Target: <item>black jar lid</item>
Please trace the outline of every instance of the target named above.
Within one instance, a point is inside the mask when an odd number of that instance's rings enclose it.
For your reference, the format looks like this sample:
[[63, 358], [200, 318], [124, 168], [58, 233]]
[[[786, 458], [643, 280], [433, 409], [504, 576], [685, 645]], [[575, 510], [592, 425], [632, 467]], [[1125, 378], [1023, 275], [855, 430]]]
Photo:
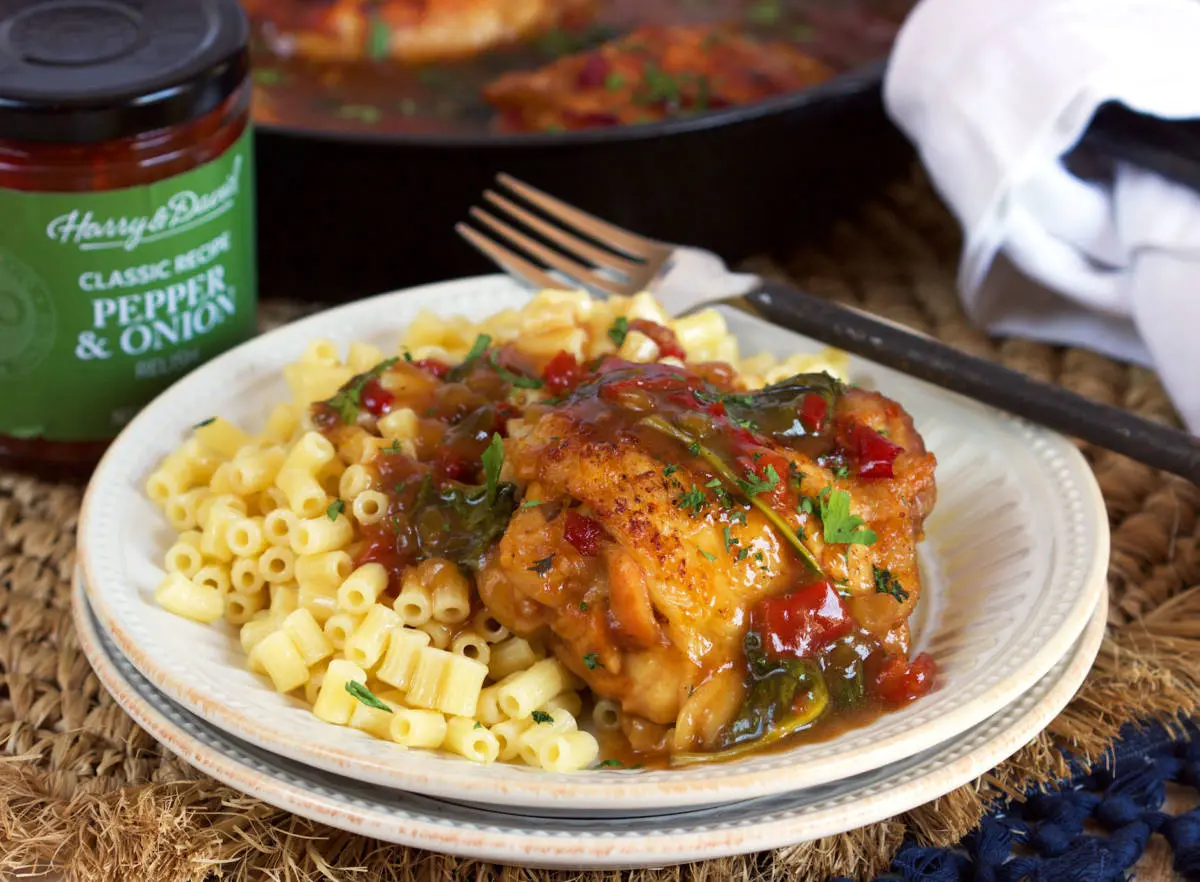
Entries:
[[243, 83], [249, 69], [247, 20], [237, 0], [0, 0], [0, 139], [66, 143], [97, 143], [176, 125], [200, 117], [219, 106]]

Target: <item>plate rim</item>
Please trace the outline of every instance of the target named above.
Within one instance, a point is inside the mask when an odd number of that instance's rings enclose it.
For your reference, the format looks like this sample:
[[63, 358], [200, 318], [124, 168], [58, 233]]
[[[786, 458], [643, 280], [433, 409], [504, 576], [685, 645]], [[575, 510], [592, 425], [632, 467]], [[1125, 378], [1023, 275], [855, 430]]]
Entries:
[[[239, 760], [207, 746], [177, 726], [146, 701], [122, 675], [98, 640], [99, 622], [91, 611], [78, 568], [71, 590], [72, 615], [80, 645], [101, 684], [128, 715], [167, 750], [206, 775], [277, 808], [355, 834], [458, 857], [548, 869], [596, 869], [619, 870], [679, 864], [787, 847], [883, 820], [929, 802], [977, 778], [1027, 745], [1070, 703], [1090, 671], [1107, 632], [1108, 592], [1100, 594], [1085, 629], [1064, 655], [1072, 656], [1045, 694], [1026, 711], [969, 754], [890, 787], [884, 778], [873, 785], [876, 793], [856, 800], [854, 814], [844, 806], [831, 806], [800, 822], [784, 820], [704, 831], [670, 830], [665, 835], [616, 838], [579, 829], [571, 837], [535, 836], [515, 837], [511, 829], [484, 829], [447, 834], [451, 821], [440, 824], [419, 820], [390, 818], [346, 800], [341, 804], [270, 774], [262, 774]], [[210, 723], [219, 739], [237, 738]], [[537, 816], [520, 816], [532, 828]], [[954, 738], [930, 750], [946, 750]], [[797, 839], [800, 827], [811, 828]], [[306, 764], [283, 758], [307, 769]]]
[[[153, 427], [157, 406], [202, 375], [239, 363], [253, 350], [269, 348], [280, 336], [337, 336], [335, 325], [343, 315], [383, 310], [386, 302], [419, 294], [430, 298], [502, 283], [524, 291], [502, 273], [437, 282], [387, 293], [324, 310], [258, 336], [213, 359], [168, 388], [138, 415], [104, 454], [85, 493], [78, 521], [77, 557], [85, 575], [85, 588], [98, 622], [139, 672], [169, 697], [230, 734], [308, 765], [375, 784], [384, 775], [389, 786], [469, 802], [487, 802], [500, 797], [512, 805], [539, 806], [551, 800], [564, 807], [591, 808], [601, 799], [608, 809], [645, 808], [650, 797], [658, 807], [683, 807], [764, 796], [801, 787], [815, 786], [875, 767], [851, 759], [823, 761], [817, 771], [801, 763], [784, 770], [749, 770], [720, 776], [718, 780], [678, 780], [669, 788], [653, 788], [619, 772], [599, 772], [575, 778], [569, 789], [530, 774], [498, 782], [475, 778], [471, 769], [431, 771], [407, 768], [401, 763], [384, 766], [353, 751], [283, 738], [279, 729], [234, 710], [174, 676], [139, 646], [109, 605], [91, 566], [88, 544], [90, 515], [96, 490], [121, 446], [142, 434], [142, 426]], [[1110, 537], [1106, 518], [1096, 518], [1095, 548], [1078, 599], [1056, 635], [1021, 668], [953, 712], [955, 731], [965, 731], [1010, 703], [1052, 667], [1064, 651], [1051, 648], [1074, 642], [1087, 624], [1095, 596], [1105, 590]], [[1042, 442], [1053, 446], [1079, 477], [1078, 488], [1097, 511], [1104, 512], [1102, 496], [1091, 470], [1076, 447], [1063, 437], [974, 404], [994, 419], [1025, 427]], [[926, 749], [904, 742], [893, 757], [908, 756]], [[961, 398], [922, 383], [934, 393], [963, 403]]]

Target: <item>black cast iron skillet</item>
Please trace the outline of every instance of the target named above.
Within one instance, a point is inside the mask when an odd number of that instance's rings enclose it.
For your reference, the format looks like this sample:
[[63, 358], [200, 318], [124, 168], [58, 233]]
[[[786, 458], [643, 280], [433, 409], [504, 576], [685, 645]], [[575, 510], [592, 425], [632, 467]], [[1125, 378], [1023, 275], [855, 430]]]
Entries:
[[751, 105], [642, 126], [579, 132], [511, 135], [378, 137], [322, 134], [278, 128], [258, 131], [261, 295], [296, 299], [346, 300], [422, 282], [486, 271], [490, 266], [450, 231], [499, 171], [509, 172], [615, 223], [651, 237], [694, 244], [716, 251], [730, 261], [786, 243], [847, 212], [909, 166], [913, 157], [908, 143], [886, 118], [881, 97], [883, 63], [839, 75], [810, 89]]

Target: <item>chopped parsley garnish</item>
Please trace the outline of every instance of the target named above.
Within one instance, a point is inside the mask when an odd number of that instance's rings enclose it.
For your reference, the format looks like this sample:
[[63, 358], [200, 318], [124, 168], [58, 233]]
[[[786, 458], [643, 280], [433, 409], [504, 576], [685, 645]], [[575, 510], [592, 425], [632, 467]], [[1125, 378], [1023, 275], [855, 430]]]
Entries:
[[398, 356], [382, 361], [368, 371], [356, 376], [349, 381], [333, 396], [323, 403], [336, 413], [344, 424], [351, 425], [355, 423], [359, 414], [361, 397], [362, 392], [368, 382], [378, 379], [384, 372], [398, 362]]
[[554, 722], [553, 716], [551, 714], [541, 710], [534, 710], [531, 715], [532, 720], [537, 724], [545, 724]]
[[521, 505], [521, 510], [528, 510], [541, 505], [543, 501], [539, 500], [525, 500]]
[[472, 729], [476, 730], [483, 729], [484, 727], [482, 723], [477, 721]]
[[609, 338], [618, 348], [623, 345], [628, 333], [628, 328], [629, 322], [627, 317], [619, 316], [614, 321], [607, 333]]
[[877, 593], [891, 595], [899, 602], [905, 602], [910, 595], [902, 586], [898, 579], [893, 576], [889, 570], [873, 566], [873, 575]]
[[508, 382], [516, 388], [533, 389], [540, 389], [543, 385], [543, 381], [537, 378], [516, 374], [506, 369], [498, 363], [496, 353], [492, 352], [489, 360], [491, 365], [500, 377]]
[[732, 536], [730, 527], [726, 525], [723, 530], [723, 537], [725, 549], [727, 553], [730, 553], [733, 546], [739, 544], [739, 540]]
[[805, 496], [801, 498], [796, 510], [800, 513], [809, 514], [813, 514], [815, 510], [815, 505], [814, 500], [810, 497]]
[[757, 551], [754, 556], [756, 560], [760, 563], [764, 563], [765, 561], [764, 555], [762, 551]]
[[344, 104], [337, 109], [337, 114], [340, 118], [357, 120], [369, 125], [377, 124], [382, 119], [382, 113], [377, 106], [368, 104]]
[[850, 470], [847, 466], [843, 465], [835, 468], [833, 472], [834, 477], [839, 478], [847, 478], [850, 474]]
[[344, 687], [347, 693], [366, 706], [389, 713], [393, 712], [391, 708], [377, 697], [363, 684], [353, 680], [345, 681]]
[[591, 652], [584, 655], [582, 659], [583, 663], [588, 670], [594, 670], [598, 667], [603, 668], [603, 664], [600, 662], [598, 654], [594, 652]]
[[216, 419], [215, 415], [206, 419], [194, 425], [192, 429], [198, 429], [212, 424]]
[[588, 603], [585, 601], [581, 601], [578, 606], [579, 610], [584, 612], [588, 611], [589, 607]]
[[744, 560], [749, 554], [749, 549], [743, 547], [738, 553], [736, 560], [739, 562]]
[[847, 492], [826, 487], [820, 493], [818, 499], [823, 527], [824, 541], [834, 543], [870, 545], [876, 541], [876, 534], [866, 527], [862, 517], [850, 514], [850, 496]]
[[346, 505], [344, 500], [339, 498], [334, 500], [327, 509], [326, 514], [331, 521], [336, 521], [339, 515], [341, 515], [345, 510]]
[[761, 493], [773, 491], [779, 484], [780, 478], [773, 465], [768, 464], [763, 471], [763, 476], [759, 477], [751, 470], [746, 470], [746, 478], [738, 480], [738, 486], [748, 497], [753, 497]]
[[747, 524], [747, 518], [745, 510], [739, 510], [734, 512], [730, 515], [730, 519], [736, 523], [739, 523], [744, 526]]
[[612, 71], [605, 79], [604, 85], [606, 90], [611, 91], [619, 90], [624, 84], [625, 80], [620, 72]]
[[372, 60], [383, 60], [389, 58], [391, 51], [391, 31], [388, 23], [373, 15], [369, 20], [368, 25], [366, 48], [367, 57]]
[[677, 472], [679, 467], [675, 464], [669, 464], [663, 469], [662, 473], [664, 477], [669, 477]]
[[470, 350], [469, 350], [460, 366], [463, 367], [481, 357], [486, 351], [491, 344], [492, 338], [487, 334], [479, 334], [476, 338]]
[[597, 768], [623, 768], [624, 766], [622, 762], [616, 759], [609, 758], [602, 761], [597, 764]]
[[412, 363], [414, 360], [412, 356], [410, 351], [406, 349], [403, 353], [404, 360], [408, 363]]
[[779, 23], [783, 15], [783, 11], [780, 0], [759, 0], [746, 10], [746, 18], [753, 24], [767, 26]]
[[381, 448], [381, 452], [388, 454], [397, 454], [403, 452], [399, 439], [393, 439], [393, 440], [390, 446], [385, 448]]
[[681, 508], [692, 508], [692, 515], [699, 515], [702, 511], [707, 501], [704, 492], [693, 484], [691, 490], [681, 494], [676, 500], [676, 505]]
[[535, 561], [533, 566], [527, 568], [528, 570], [536, 573], [540, 576], [546, 576], [552, 567], [555, 555], [552, 554], [542, 559]]
[[687, 448], [690, 455], [696, 456], [700, 454], [701, 448], [701, 444], [697, 441], [690, 443]]
[[711, 489], [714, 488], [719, 488], [723, 486], [719, 478], [714, 478], [705, 484], [706, 487]]
[[716, 556], [700, 548], [700, 553], [703, 557], [711, 562], [716, 562]]
[[499, 485], [499, 477], [503, 465], [505, 453], [502, 439], [499, 434], [495, 433], [480, 458], [484, 467], [488, 501], [493, 503], [496, 499]]

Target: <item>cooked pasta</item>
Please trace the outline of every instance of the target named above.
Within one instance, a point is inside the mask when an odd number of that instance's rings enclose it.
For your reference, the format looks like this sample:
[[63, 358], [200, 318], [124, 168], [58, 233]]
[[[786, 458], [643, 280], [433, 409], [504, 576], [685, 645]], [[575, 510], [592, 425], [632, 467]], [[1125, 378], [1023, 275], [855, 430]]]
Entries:
[[[155, 599], [165, 610], [203, 624], [224, 619], [236, 626], [247, 666], [279, 691], [301, 697], [318, 718], [409, 748], [440, 749], [475, 762], [521, 762], [555, 772], [585, 769], [599, 756], [599, 742], [576, 724], [584, 709], [582, 682], [559, 657], [547, 657], [545, 636], [518, 627], [511, 633], [502, 609], [485, 604], [475, 571], [482, 548], [471, 545], [473, 532], [392, 563], [416, 528], [452, 532], [449, 523], [413, 524], [412, 500], [439, 494], [445, 510], [464, 518], [514, 484], [508, 465], [488, 472], [488, 484], [475, 491], [447, 433], [456, 422], [435, 415], [429, 404], [443, 372], [492, 346], [512, 348], [522, 358], [575, 364], [613, 355], [635, 362], [727, 362], [740, 372], [746, 389], [809, 369], [845, 370], [839, 355], [739, 358], [736, 342], [719, 313], [709, 309], [672, 321], [649, 295], [598, 302], [581, 292], [545, 291], [520, 310], [506, 310], [477, 323], [422, 313], [408, 325], [395, 359], [372, 343], [352, 342], [345, 355], [332, 340], [314, 340], [282, 374], [293, 397], [270, 408], [258, 437], [218, 416], [202, 423], [148, 475], [144, 488], [178, 536], [166, 549]], [[553, 397], [540, 379], [510, 389], [505, 438], [527, 437], [536, 424], [524, 408]], [[620, 704], [607, 698], [594, 700], [587, 724], [614, 737], [623, 728]], [[404, 461], [434, 464], [448, 483], [429, 487], [391, 464]], [[490, 419], [462, 430], [501, 444]], [[543, 504], [537, 483], [524, 487], [523, 511]], [[542, 555], [529, 570], [555, 567], [554, 555]], [[499, 376], [512, 375], [491, 351]]]
[[263, 592], [245, 594], [238, 591], [232, 591], [226, 596], [225, 617], [232, 625], [241, 625], [250, 621], [266, 604], [266, 599]]
[[201, 623], [210, 623], [220, 618], [224, 612], [224, 594], [219, 590], [209, 585], [198, 584], [180, 573], [169, 573], [155, 591], [156, 602], [172, 613]]
[[437, 711], [408, 708], [396, 708], [393, 713], [389, 728], [389, 736], [391, 740], [406, 747], [427, 748], [436, 748], [442, 745], [446, 737], [448, 727], [445, 716]]
[[486, 728], [479, 725], [474, 719], [462, 717], [453, 717], [448, 721], [445, 738], [442, 746], [446, 749], [476, 762], [487, 764], [496, 760], [499, 753], [499, 745], [495, 736]]
[[430, 637], [425, 632], [405, 627], [393, 629], [390, 633], [386, 655], [375, 673], [378, 679], [404, 692], [410, 690], [412, 677], [416, 668], [419, 651], [430, 644]]
[[198, 548], [183, 541], [178, 541], [169, 548], [165, 556], [165, 567], [168, 572], [177, 572], [191, 578], [203, 567], [203, 556]]
[[[377, 563], [367, 563], [357, 569], [343, 581], [337, 591], [337, 601], [340, 609], [349, 613], [359, 615], [365, 614], [377, 605], [376, 600], [387, 586], [387, 573], [383, 566]], [[393, 618], [398, 618], [392, 610], [385, 610]]]
[[387, 644], [390, 631], [400, 625], [398, 616], [389, 608], [380, 604], [374, 604], [367, 611], [360, 624], [347, 638], [342, 647], [343, 655], [368, 672], [373, 669], [381, 657]]

